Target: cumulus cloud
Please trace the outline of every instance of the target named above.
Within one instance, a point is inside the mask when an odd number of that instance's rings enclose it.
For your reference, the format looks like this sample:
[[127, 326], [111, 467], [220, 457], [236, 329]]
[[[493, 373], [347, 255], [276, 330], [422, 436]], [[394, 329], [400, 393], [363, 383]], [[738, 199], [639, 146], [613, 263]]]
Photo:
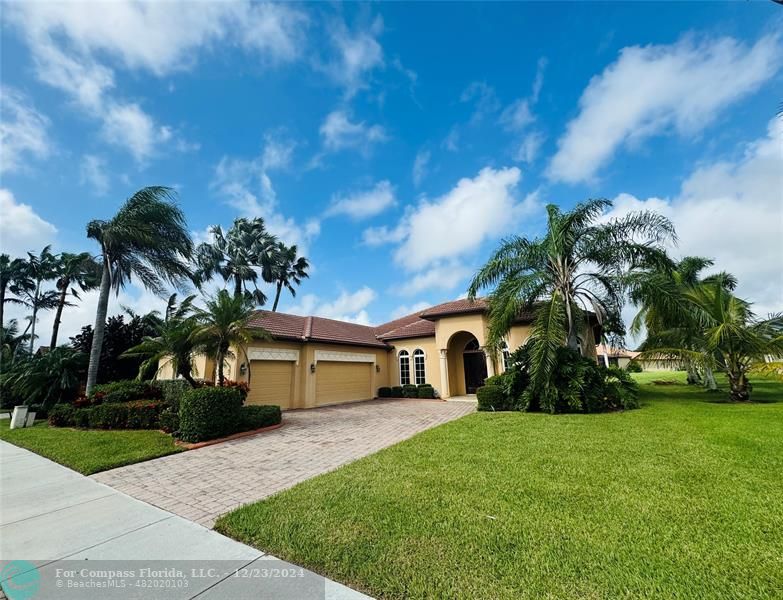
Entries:
[[1, 86], [0, 91], [2, 110], [2, 120], [0, 120], [0, 173], [13, 172], [24, 168], [30, 158], [45, 158], [51, 153], [51, 142], [48, 136], [49, 119], [34, 108], [30, 100], [21, 92], [8, 86]]
[[330, 205], [326, 212], [326, 216], [346, 215], [355, 220], [362, 220], [379, 214], [396, 203], [394, 189], [389, 180], [382, 180], [367, 190], [359, 191], [346, 195], [337, 195], [333, 197]]
[[431, 158], [431, 152], [428, 150], [420, 150], [416, 155], [412, 170], [412, 177], [414, 186], [418, 187], [426, 176], [427, 175], [429, 162]]
[[671, 199], [654, 198], [640, 199], [630, 194], [622, 194], [615, 199], [615, 206], [609, 216], [619, 216], [635, 210], [650, 209], [666, 215], [674, 222], [680, 241], [676, 254], [680, 256], [697, 255], [715, 259], [715, 269], [732, 272], [739, 278], [738, 295], [756, 303], [754, 308], [759, 315], [783, 309], [783, 197], [783, 122], [775, 118], [770, 122], [767, 135], [747, 145], [740, 159], [733, 161], [719, 161], [699, 167], [685, 180], [678, 195]]
[[47, 245], [53, 243], [57, 230], [55, 226], [39, 216], [29, 204], [18, 202], [11, 191], [0, 187], [0, 252], [9, 254], [13, 256], [25, 256], [28, 251], [36, 252]]
[[401, 305], [395, 308], [390, 314], [390, 319], [393, 320], [408, 315], [420, 312], [432, 305], [425, 301], [421, 301], [408, 305]]
[[620, 147], [638, 144], [651, 136], [673, 132], [683, 136], [695, 135], [719, 116], [722, 110], [756, 90], [780, 69], [783, 54], [779, 35], [766, 35], [750, 47], [730, 37], [699, 39], [689, 36], [672, 45], [654, 45], [625, 47], [618, 59], [590, 81], [579, 102], [579, 113], [568, 125], [548, 168], [550, 179], [572, 183], [590, 180], [601, 167], [606, 164]]
[[342, 20], [335, 20], [329, 30], [330, 40], [336, 52], [336, 59], [325, 68], [331, 78], [344, 88], [347, 97], [351, 97], [359, 90], [367, 86], [366, 79], [374, 69], [384, 67], [384, 54], [381, 46], [377, 39], [383, 32], [383, 19], [378, 15], [367, 27], [358, 27], [354, 30], [350, 30]]
[[366, 309], [377, 297], [376, 292], [368, 286], [364, 286], [354, 292], [342, 291], [336, 299], [329, 301], [325, 301], [315, 294], [306, 294], [302, 296], [297, 304], [284, 310], [289, 313], [304, 315], [310, 315], [369, 325], [370, 321], [369, 315]]
[[405, 296], [414, 296], [424, 292], [436, 291], [450, 291], [463, 283], [472, 272], [471, 269], [457, 261], [444, 261], [432, 265], [420, 272], [409, 277], [401, 284], [395, 288], [398, 294]]
[[373, 144], [383, 142], [388, 139], [385, 129], [377, 124], [370, 125], [363, 121], [352, 121], [352, 116], [346, 111], [341, 109], [334, 111], [327, 115], [319, 130], [325, 149], [329, 151], [339, 151], [345, 149], [355, 149], [365, 154], [369, 152]]

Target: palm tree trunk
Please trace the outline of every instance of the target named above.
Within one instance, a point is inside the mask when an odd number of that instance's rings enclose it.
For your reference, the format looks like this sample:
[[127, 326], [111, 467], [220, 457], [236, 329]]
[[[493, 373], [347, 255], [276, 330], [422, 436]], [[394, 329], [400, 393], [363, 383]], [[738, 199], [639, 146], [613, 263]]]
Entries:
[[242, 280], [239, 275], [235, 275], [235, 285], [234, 296], [235, 298], [239, 297], [242, 293]]
[[218, 382], [221, 387], [224, 385], [225, 378], [224, 375], [224, 366], [225, 356], [223, 352], [219, 350], [217, 357], [218, 367]]
[[714, 373], [711, 367], [705, 367], [704, 378], [704, 387], [709, 391], [717, 391], [717, 384], [714, 375]]
[[29, 321], [27, 326], [21, 334], [19, 343], [17, 343], [15, 348], [14, 349], [13, 357], [15, 361], [18, 354], [19, 350], [22, 346], [22, 340], [29, 330], [31, 325], [31, 321], [30, 323]]
[[35, 293], [33, 300], [33, 307], [32, 318], [31, 322], [32, 326], [31, 333], [29, 349], [31, 356], [32, 354], [34, 345], [36, 324], [38, 308], [38, 300], [40, 292], [40, 285], [41, 283], [39, 279], [36, 284], [36, 288]]
[[688, 385], [694, 385], [700, 383], [700, 377], [698, 373], [690, 361], [686, 366], [687, 375], [686, 377], [686, 381]]
[[282, 289], [282, 282], [278, 282], [277, 285], [275, 298], [272, 309], [272, 312], [276, 312], [276, 311], [281, 293]]
[[4, 306], [6, 290], [6, 282], [2, 282], [4, 283], [0, 287], [0, 327], [4, 327]]
[[90, 353], [90, 358], [87, 377], [86, 392], [89, 395], [96, 383], [104, 335], [111, 282], [111, 275], [108, 260], [104, 257], [103, 271], [101, 280], [98, 304], [91, 348]]
[[62, 313], [66, 299], [67, 292], [69, 282], [65, 282], [68, 284], [64, 286], [59, 299], [54, 321], [51, 340], [50, 344], [50, 348], [53, 349], [56, 347], [59, 329]]

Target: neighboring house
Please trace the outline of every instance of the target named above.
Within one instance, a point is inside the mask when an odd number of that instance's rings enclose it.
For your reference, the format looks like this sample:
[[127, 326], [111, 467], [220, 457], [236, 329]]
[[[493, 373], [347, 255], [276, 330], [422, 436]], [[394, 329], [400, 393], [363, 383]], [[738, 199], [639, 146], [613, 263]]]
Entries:
[[[302, 316], [259, 310], [250, 323], [272, 333], [273, 341], [258, 341], [247, 348], [247, 357], [234, 349], [234, 356], [226, 366], [226, 378], [250, 382], [247, 404], [279, 404], [283, 409], [308, 408], [376, 398], [379, 387], [430, 383], [442, 398], [473, 394], [487, 376], [503, 372], [510, 352], [522, 345], [529, 336], [533, 314], [522, 314], [512, 328], [501, 351], [494, 355], [485, 350], [488, 329], [486, 304], [481, 298], [473, 302], [463, 299], [434, 306], [375, 327], [311, 316]], [[584, 333], [582, 347], [587, 355], [594, 356], [595, 339], [600, 339], [600, 327], [592, 318]], [[214, 378], [214, 363], [201, 356], [196, 362], [197, 375], [209, 379]], [[171, 369], [163, 366], [158, 378], [171, 378]]]
[[602, 343], [596, 346], [597, 362], [606, 366], [616, 366], [622, 368], [626, 368], [630, 362], [640, 354], [623, 348], [615, 348]]

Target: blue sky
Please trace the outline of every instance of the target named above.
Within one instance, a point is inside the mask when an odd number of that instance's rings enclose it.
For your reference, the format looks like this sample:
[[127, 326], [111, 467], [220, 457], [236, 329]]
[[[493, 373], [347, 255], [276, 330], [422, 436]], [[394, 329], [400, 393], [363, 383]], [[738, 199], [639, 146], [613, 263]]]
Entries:
[[[235, 216], [262, 216], [282, 240], [299, 244], [314, 266], [296, 298], [284, 297], [280, 310], [380, 323], [405, 312], [463, 295], [470, 276], [504, 235], [540, 233], [547, 202], [568, 208], [584, 198], [601, 196], [617, 200], [612, 216], [643, 207], [662, 211], [675, 221], [682, 241], [674, 253], [708, 255], [741, 278], [741, 293], [758, 303], [759, 312], [782, 308], [783, 288], [779, 266], [783, 253], [783, 124], [774, 116], [783, 97], [783, 9], [773, 3], [366, 4], [142, 3], [121, 1], [108, 4], [3, 3], [2, 44], [2, 250], [16, 254], [51, 243], [59, 250], [95, 250], [83, 233], [87, 220], [110, 216], [133, 190], [150, 184], [174, 185], [195, 236], [204, 240], [210, 224], [229, 225]], [[131, 287], [119, 300], [142, 311], [162, 306], [162, 301]], [[90, 297], [68, 317], [68, 335], [90, 321], [95, 299]]]

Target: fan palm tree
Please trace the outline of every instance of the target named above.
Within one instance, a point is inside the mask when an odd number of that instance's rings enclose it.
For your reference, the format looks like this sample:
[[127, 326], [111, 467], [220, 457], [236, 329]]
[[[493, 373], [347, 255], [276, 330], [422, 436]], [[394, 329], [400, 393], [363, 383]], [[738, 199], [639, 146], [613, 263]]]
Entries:
[[579, 337], [585, 326], [585, 310], [592, 310], [600, 323], [617, 322], [622, 304], [622, 275], [629, 269], [653, 265], [665, 266], [671, 264], [661, 244], [676, 240], [673, 226], [667, 218], [652, 212], [638, 212], [604, 222], [599, 222], [604, 212], [613, 206], [609, 200], [595, 199], [579, 204], [570, 211], [564, 213], [555, 205], [547, 205], [547, 230], [543, 238], [533, 240], [516, 236], [505, 240], [473, 278], [468, 291], [469, 298], [474, 300], [481, 289], [493, 288], [488, 297], [489, 345], [497, 347], [523, 310], [535, 312], [531, 344], [531, 385], [539, 393], [546, 393], [555, 364], [557, 349], [564, 344], [577, 351], [580, 344]]
[[159, 334], [154, 337], [148, 336], [139, 344], [125, 351], [122, 356], [139, 357], [145, 357], [144, 362], [140, 365], [138, 378], [142, 379], [145, 374], [151, 371], [158, 372], [162, 364], [171, 364], [174, 375], [183, 377], [192, 386], [196, 388], [197, 384], [193, 377], [193, 361], [194, 345], [193, 334], [198, 324], [193, 314], [193, 295], [187, 297], [178, 305], [176, 301], [176, 293], [169, 298], [164, 318], [161, 323]]
[[197, 309], [196, 314], [199, 324], [193, 334], [193, 340], [199, 348], [209, 355], [215, 357], [219, 385], [223, 385], [225, 381], [224, 367], [227, 358], [233, 356], [231, 347], [235, 346], [247, 360], [246, 346], [253, 338], [272, 339], [268, 332], [259, 328], [250, 328], [249, 324], [254, 312], [252, 301], [243, 294], [231, 295], [225, 290], [220, 290], [215, 296], [207, 300], [205, 309]]
[[33, 285], [32, 294], [30, 294], [28, 304], [32, 308], [30, 342], [29, 350], [32, 354], [36, 333], [37, 317], [39, 310], [53, 308], [55, 304], [51, 303], [51, 292], [45, 292], [41, 290], [43, 282], [56, 278], [57, 258], [50, 250], [51, 246], [46, 245], [38, 256], [28, 251], [27, 274]]
[[274, 313], [277, 309], [282, 290], [284, 288], [288, 289], [294, 298], [296, 295], [295, 287], [301, 284], [302, 279], [309, 277], [307, 270], [309, 267], [309, 261], [304, 257], [297, 256], [298, 252], [297, 246], [293, 245], [288, 247], [281, 242], [278, 245], [278, 249], [274, 257], [274, 263], [267, 278], [276, 285], [276, 293], [272, 308]]
[[174, 202], [172, 189], [166, 187], [155, 186], [143, 188], [132, 195], [109, 221], [95, 220], [87, 224], [87, 236], [100, 244], [102, 271], [99, 297], [87, 378], [87, 394], [91, 391], [96, 383], [106, 320], [110, 290], [114, 289], [117, 294], [134, 276], [148, 289], [158, 294], [164, 293], [166, 282], [178, 287], [191, 277], [188, 264], [193, 252], [193, 246], [182, 211]]
[[749, 401], [752, 389], [747, 379], [747, 372], [756, 363], [763, 362], [767, 356], [783, 356], [783, 315], [774, 315], [764, 320], [758, 320], [751, 310], [750, 303], [737, 297], [719, 279], [691, 287], [682, 292], [685, 307], [692, 311], [692, 315], [702, 332], [705, 348], [695, 350], [685, 345], [662, 346], [646, 350], [640, 354], [642, 358], [656, 359], [662, 356], [673, 356], [712, 368], [725, 370], [729, 382], [731, 399], [735, 401]]
[[84, 292], [97, 288], [100, 282], [101, 266], [87, 253], [74, 254], [65, 252], [59, 255], [56, 266], [56, 285], [59, 295], [51, 337], [50, 348], [56, 347], [63, 309], [67, 303], [67, 298], [69, 294], [76, 300], [80, 300], [79, 291]]
[[19, 294], [21, 290], [34, 288], [33, 283], [29, 276], [28, 266], [26, 261], [21, 258], [16, 258], [12, 259], [8, 254], [0, 254], [0, 325], [4, 324], [4, 308], [6, 303], [11, 303], [20, 304], [23, 302], [17, 298], [9, 297], [7, 293]]
[[258, 287], [259, 270], [274, 263], [274, 257], [277, 247], [277, 239], [267, 231], [263, 219], [259, 218], [250, 219], [238, 218], [226, 233], [218, 224], [210, 229], [213, 240], [199, 245], [196, 254], [197, 268], [196, 272], [197, 280], [202, 283], [212, 279], [216, 274], [221, 276], [227, 284], [233, 285], [234, 296], [244, 295], [257, 305], [263, 305], [266, 301], [266, 297]]

